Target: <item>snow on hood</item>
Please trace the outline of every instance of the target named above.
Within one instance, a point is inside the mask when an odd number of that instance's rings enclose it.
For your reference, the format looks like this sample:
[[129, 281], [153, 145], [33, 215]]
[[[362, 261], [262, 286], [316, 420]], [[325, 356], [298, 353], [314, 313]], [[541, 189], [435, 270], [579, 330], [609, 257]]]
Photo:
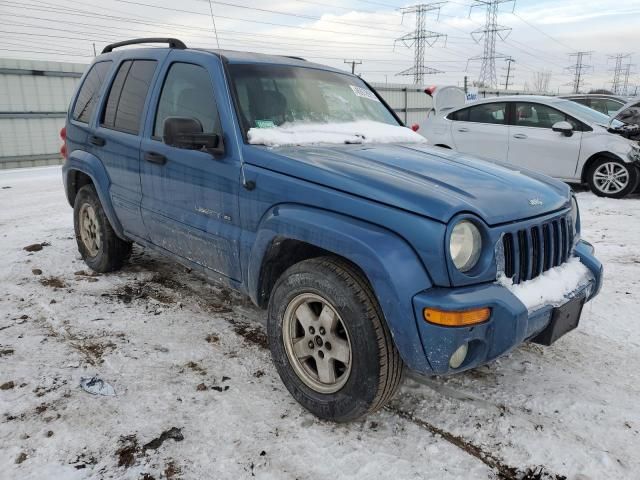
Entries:
[[566, 302], [569, 295], [589, 283], [592, 275], [589, 269], [577, 258], [573, 257], [568, 262], [547, 271], [535, 279], [514, 285], [512, 280], [502, 275], [497, 282], [510, 290], [526, 307], [530, 313], [545, 305], [559, 306]]
[[291, 146], [317, 144], [323, 143], [328, 144], [353, 144], [376, 143], [425, 143], [426, 139], [409, 128], [371, 121], [357, 121], [344, 123], [311, 123], [285, 124], [279, 127], [265, 128], [251, 128], [248, 132], [249, 143], [270, 146]]

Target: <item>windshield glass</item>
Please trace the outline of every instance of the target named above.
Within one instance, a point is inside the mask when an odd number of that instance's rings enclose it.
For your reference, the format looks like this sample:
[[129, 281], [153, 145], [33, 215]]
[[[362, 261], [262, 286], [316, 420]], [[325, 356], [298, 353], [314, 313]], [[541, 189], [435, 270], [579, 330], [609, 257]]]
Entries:
[[240, 117], [245, 134], [251, 129], [273, 128], [287, 124], [287, 127], [298, 124], [343, 124], [352, 122], [367, 121], [399, 126], [398, 122], [365, 83], [356, 77], [318, 69], [277, 65], [239, 64], [230, 64], [229, 68], [232, 84], [236, 94]]
[[[561, 108], [565, 111], [581, 120], [599, 124], [599, 125], [608, 126], [611, 121], [610, 117], [591, 108], [569, 100], [559, 100], [553, 103], [558, 107]], [[614, 120], [612, 126], [614, 127], [622, 125], [621, 123]]]

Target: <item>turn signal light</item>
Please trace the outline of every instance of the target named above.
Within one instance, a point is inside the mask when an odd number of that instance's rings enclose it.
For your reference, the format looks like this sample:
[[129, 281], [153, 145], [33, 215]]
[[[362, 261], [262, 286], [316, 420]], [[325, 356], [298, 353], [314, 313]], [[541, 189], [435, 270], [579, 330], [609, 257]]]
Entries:
[[456, 327], [473, 325], [485, 322], [490, 318], [491, 313], [491, 309], [487, 307], [462, 311], [446, 311], [430, 308], [424, 308], [423, 313], [424, 319], [428, 322], [433, 324], [452, 327]]

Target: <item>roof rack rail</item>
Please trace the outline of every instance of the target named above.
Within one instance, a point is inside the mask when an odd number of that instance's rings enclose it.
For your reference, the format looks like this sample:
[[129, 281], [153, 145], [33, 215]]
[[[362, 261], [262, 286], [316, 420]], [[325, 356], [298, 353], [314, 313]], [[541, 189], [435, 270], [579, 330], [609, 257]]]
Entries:
[[303, 61], [307, 61], [306, 59], [298, 56], [294, 56], [286, 55], [284, 57]]
[[113, 49], [118, 48], [123, 46], [139, 44], [150, 43], [167, 43], [169, 46], [169, 48], [182, 49], [187, 49], [186, 45], [181, 41], [177, 39], [173, 38], [139, 38], [115, 43], [105, 46], [101, 53], [108, 53], [113, 51]]

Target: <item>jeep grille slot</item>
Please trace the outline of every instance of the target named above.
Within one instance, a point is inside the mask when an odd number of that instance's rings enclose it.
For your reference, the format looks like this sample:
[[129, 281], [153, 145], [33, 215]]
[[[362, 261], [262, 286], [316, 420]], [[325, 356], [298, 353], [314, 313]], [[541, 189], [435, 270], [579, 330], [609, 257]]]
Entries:
[[503, 245], [505, 261], [505, 275], [509, 278], [513, 277], [514, 273], [513, 252], [514, 252], [513, 239], [513, 235], [510, 233], [506, 233], [508, 234], [503, 235]]
[[571, 254], [573, 242], [571, 225], [566, 217], [560, 217], [540, 225], [505, 233], [502, 238], [504, 250], [504, 272], [506, 276], [513, 279], [516, 284], [536, 278], [549, 269], [560, 265], [567, 261]]

